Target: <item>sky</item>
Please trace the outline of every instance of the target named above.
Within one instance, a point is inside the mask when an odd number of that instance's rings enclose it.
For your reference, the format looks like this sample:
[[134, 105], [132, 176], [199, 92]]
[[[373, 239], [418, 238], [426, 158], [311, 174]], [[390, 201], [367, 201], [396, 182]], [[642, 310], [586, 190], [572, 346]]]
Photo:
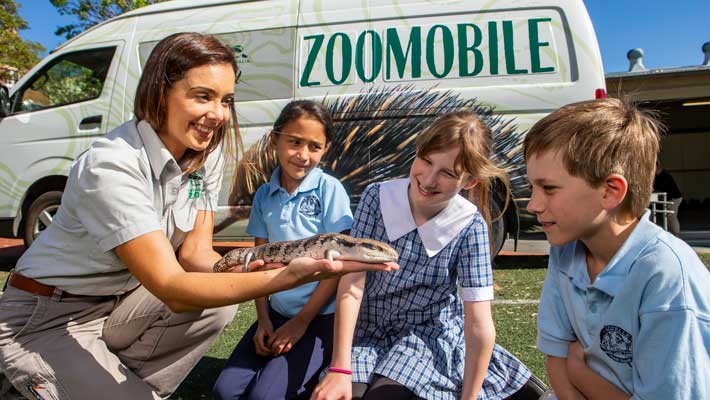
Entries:
[[[627, 71], [629, 64], [625, 54], [632, 48], [642, 48], [644, 52], [644, 64], [648, 69], [693, 66], [699, 65], [703, 62], [702, 44], [710, 41], [710, 0], [584, 0], [596, 32], [606, 73]], [[19, 33], [23, 38], [41, 43], [49, 51], [62, 43], [64, 39], [54, 35], [55, 28], [73, 22], [72, 16], [61, 16], [49, 0], [15, 0], [21, 5], [20, 14], [28, 23], [30, 28]]]

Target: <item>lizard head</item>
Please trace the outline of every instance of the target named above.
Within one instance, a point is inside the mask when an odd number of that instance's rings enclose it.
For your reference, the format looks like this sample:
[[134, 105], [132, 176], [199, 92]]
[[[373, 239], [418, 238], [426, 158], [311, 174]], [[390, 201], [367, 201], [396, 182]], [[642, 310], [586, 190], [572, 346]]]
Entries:
[[396, 250], [386, 243], [370, 239], [360, 238], [358, 242], [357, 250], [363, 261], [373, 263], [396, 262], [398, 258], [398, 254]]

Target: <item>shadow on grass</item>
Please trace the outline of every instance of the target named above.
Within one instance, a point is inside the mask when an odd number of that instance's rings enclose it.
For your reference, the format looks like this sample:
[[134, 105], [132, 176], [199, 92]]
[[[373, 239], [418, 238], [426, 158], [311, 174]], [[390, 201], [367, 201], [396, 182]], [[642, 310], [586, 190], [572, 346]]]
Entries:
[[204, 356], [181, 384], [176, 391], [170, 398], [172, 400], [212, 399], [212, 391], [214, 384], [226, 361], [226, 359]]

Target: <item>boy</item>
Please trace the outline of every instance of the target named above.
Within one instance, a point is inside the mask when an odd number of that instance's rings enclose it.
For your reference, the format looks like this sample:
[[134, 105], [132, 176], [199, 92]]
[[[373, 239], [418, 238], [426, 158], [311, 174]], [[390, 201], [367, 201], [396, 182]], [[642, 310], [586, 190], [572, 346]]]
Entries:
[[572, 104], [561, 108], [536, 123], [525, 137], [524, 152], [533, 193], [527, 208], [536, 215], [551, 244], [549, 266], [539, 309], [537, 346], [547, 357], [546, 368], [556, 396], [561, 399], [700, 399], [710, 397], [710, 273], [689, 246], [649, 221], [649, 212], [645, 210], [651, 195], [655, 161], [659, 147], [659, 128], [656, 121], [621, 99], [606, 99]]

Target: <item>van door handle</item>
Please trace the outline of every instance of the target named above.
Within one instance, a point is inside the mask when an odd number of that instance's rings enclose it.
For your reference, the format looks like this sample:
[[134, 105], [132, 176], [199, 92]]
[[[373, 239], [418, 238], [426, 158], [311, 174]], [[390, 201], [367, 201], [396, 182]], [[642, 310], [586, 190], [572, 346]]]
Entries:
[[97, 129], [100, 127], [102, 119], [102, 115], [95, 115], [93, 116], [87, 117], [81, 120], [79, 125], [79, 129], [82, 130], [86, 130]]

